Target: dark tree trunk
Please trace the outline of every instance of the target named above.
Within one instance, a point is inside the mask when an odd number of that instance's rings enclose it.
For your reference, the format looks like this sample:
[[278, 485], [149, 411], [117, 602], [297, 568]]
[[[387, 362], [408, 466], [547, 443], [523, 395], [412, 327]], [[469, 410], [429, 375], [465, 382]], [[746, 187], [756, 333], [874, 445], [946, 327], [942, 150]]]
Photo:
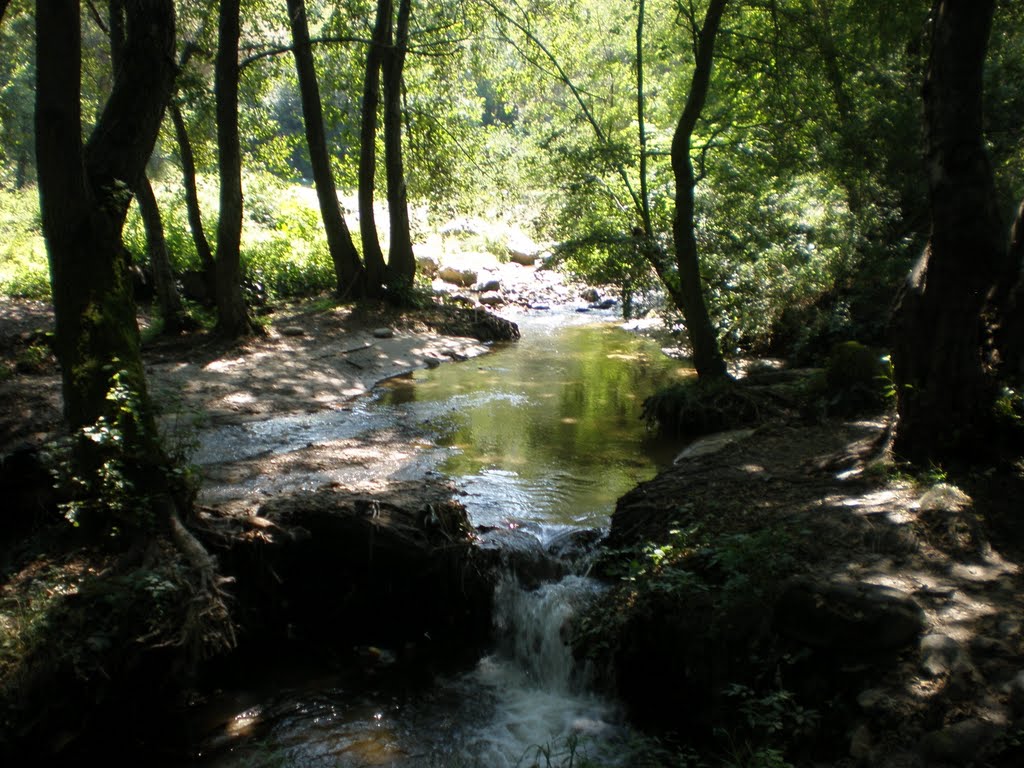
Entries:
[[998, 328], [996, 342], [1000, 358], [1001, 372], [1007, 376], [1019, 387], [1024, 383], [1024, 201], [1021, 201], [1011, 230], [1007, 264], [1001, 281], [997, 308], [998, 320]]
[[216, 296], [216, 267], [214, 257], [203, 227], [202, 214], [198, 198], [196, 165], [191, 143], [180, 107], [172, 102], [170, 109], [181, 161], [187, 215], [189, 222], [191, 235], [199, 258], [204, 277], [207, 293], [211, 297]]
[[56, 323], [55, 348], [62, 369], [65, 421], [72, 430], [116, 417], [117, 406], [106, 398], [116, 377], [139, 401], [143, 435], [125, 436], [151, 441], [141, 447], [143, 454], [155, 448], [155, 431], [143, 373], [127, 253], [122, 245], [121, 232], [131, 199], [130, 189], [139, 187], [155, 141], [173, 82], [174, 8], [171, 0], [125, 0], [126, 34], [111, 95], [86, 146], [82, 146], [79, 86], [81, 71], [79, 0], [40, 0], [36, 5], [37, 41], [36, 137], [41, 212], [50, 261]]
[[216, 279], [216, 300], [218, 312], [217, 333], [225, 338], [231, 339], [255, 333], [256, 328], [249, 317], [241, 285], [240, 247], [243, 212], [240, 145], [238, 115], [239, 70], [238, 49], [240, 34], [240, 0], [221, 0], [219, 15], [218, 48], [215, 65], [215, 87], [220, 186], [220, 208], [217, 232]]
[[336, 292], [340, 298], [356, 298], [362, 294], [363, 268], [339, 204], [325, 136], [321, 101], [310, 40], [304, 0], [287, 0], [298, 79], [302, 101], [306, 136], [319, 204], [337, 280]]
[[679, 286], [670, 292], [683, 314], [693, 350], [693, 364], [700, 379], [727, 378], [727, 370], [719, 346], [716, 332], [711, 322], [704, 299], [695, 231], [695, 202], [694, 193], [696, 182], [690, 153], [692, 136], [706, 99], [711, 77], [715, 41], [727, 0], [711, 0], [699, 36], [694, 73], [687, 101], [674, 133], [671, 151], [672, 165], [676, 189], [676, 207], [673, 226]]
[[414, 281], [416, 266], [411, 237], [407, 193], [402, 152], [402, 99], [403, 73], [409, 39], [409, 28], [411, 13], [411, 0], [400, 0], [393, 44], [383, 62], [384, 120], [385, 164], [390, 224], [390, 244], [386, 280], [389, 291], [397, 298], [406, 296]]
[[151, 266], [157, 302], [163, 323], [164, 334], [176, 335], [185, 330], [189, 325], [176, 284], [170, 261], [163, 223], [158, 203], [149, 179], [144, 175], [135, 192], [144, 226], [147, 240], [147, 249]]
[[1, 25], [7, 10], [9, 4], [9, 0], [0, 0], [0, 23]]
[[382, 295], [386, 269], [375, 222], [374, 203], [376, 164], [376, 142], [378, 115], [380, 100], [380, 75], [383, 56], [392, 36], [392, 0], [378, 0], [375, 24], [370, 45], [367, 52], [360, 136], [361, 146], [358, 179], [358, 194], [361, 240], [365, 270], [366, 295], [377, 298]]
[[995, 0], [937, 0], [933, 8], [932, 48], [924, 88], [926, 143], [926, 169], [929, 181], [931, 228], [929, 244], [910, 278], [895, 318], [897, 337], [892, 348], [899, 416], [894, 449], [903, 457], [920, 462], [959, 459], [984, 445], [991, 422], [994, 388], [987, 367], [983, 313], [1006, 259], [1006, 246], [997, 208], [993, 173], [983, 141], [982, 122], [983, 69]]

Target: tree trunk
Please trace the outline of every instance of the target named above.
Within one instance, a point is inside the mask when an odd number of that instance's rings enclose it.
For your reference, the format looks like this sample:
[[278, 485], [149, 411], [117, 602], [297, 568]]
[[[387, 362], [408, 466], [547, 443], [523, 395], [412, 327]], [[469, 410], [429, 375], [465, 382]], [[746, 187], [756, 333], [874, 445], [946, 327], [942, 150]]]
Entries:
[[894, 448], [900, 456], [920, 462], [961, 458], [984, 445], [991, 422], [994, 387], [987, 370], [985, 334], [982, 315], [1006, 259], [1006, 246], [997, 208], [993, 173], [983, 141], [982, 118], [983, 69], [995, 0], [936, 0], [933, 10], [932, 48], [924, 88], [927, 172], [929, 181], [931, 228], [929, 244], [911, 276], [896, 316], [897, 333], [893, 353], [899, 417]]
[[36, 143], [43, 228], [49, 255], [56, 324], [55, 349], [61, 365], [65, 421], [71, 430], [95, 424], [101, 418], [116, 419], [118, 405], [107, 400], [116, 376], [139, 403], [140, 433], [124, 437], [136, 441], [140, 453], [150, 456], [156, 449], [156, 433], [141, 360], [127, 253], [121, 242], [121, 232], [131, 199], [129, 190], [140, 185], [173, 83], [174, 9], [172, 0], [125, 0], [127, 34], [110, 97], [86, 146], [82, 147], [79, 85], [81, 73], [80, 13], [78, 0], [40, 0], [36, 5], [37, 41]]
[[392, 0], [377, 0], [377, 14], [371, 42], [367, 52], [360, 137], [361, 146], [358, 179], [358, 195], [361, 239], [366, 281], [366, 295], [377, 298], [382, 295], [386, 269], [375, 222], [374, 205], [376, 162], [376, 143], [378, 112], [380, 101], [380, 72], [384, 51], [391, 39], [392, 17]]
[[385, 163], [390, 224], [390, 245], [386, 279], [388, 290], [398, 299], [407, 296], [415, 277], [416, 264], [412, 245], [406, 185], [402, 153], [402, 109], [401, 104], [404, 66], [409, 38], [409, 27], [411, 12], [411, 0], [400, 0], [394, 42], [383, 61]]
[[177, 290], [169, 256], [162, 219], [157, 200], [148, 177], [143, 175], [141, 182], [134, 188], [146, 234], [147, 246], [153, 277], [156, 296], [165, 334], [176, 335], [188, 328], [187, 317]]
[[1000, 357], [1001, 372], [1010, 378], [1018, 388], [1024, 385], [1024, 200], [1022, 200], [1011, 229], [1007, 264], [999, 291], [1000, 298], [997, 305], [998, 323], [996, 342]]
[[340, 298], [356, 298], [362, 294], [363, 268], [339, 204], [325, 136], [321, 101], [310, 40], [304, 0], [287, 0], [293, 43], [293, 49], [303, 108], [305, 131], [319, 204], [337, 281], [336, 291]]
[[200, 261], [207, 293], [212, 299], [216, 294], [216, 264], [203, 225], [202, 214], [198, 198], [196, 165], [191, 143], [180, 107], [172, 102], [170, 110], [181, 161], [187, 215], [189, 222], [191, 235]]
[[676, 189], [676, 207], [673, 226], [679, 286], [672, 294], [684, 316], [693, 352], [693, 363], [700, 379], [715, 379], [727, 377], [727, 370], [719, 346], [716, 332], [712, 325], [704, 299], [695, 231], [695, 204], [694, 193], [696, 182], [690, 152], [691, 139], [706, 99], [711, 77], [715, 41], [727, 0], [711, 0], [699, 36], [694, 72], [687, 101], [674, 133], [671, 150], [671, 157]]
[[238, 106], [239, 77], [238, 48], [240, 33], [240, 0], [221, 0], [219, 16], [218, 47], [215, 65], [215, 87], [220, 186], [220, 208], [217, 232], [216, 281], [216, 299], [218, 311], [217, 333], [224, 338], [232, 339], [255, 333], [256, 329], [249, 317], [241, 285], [240, 247], [243, 212]]

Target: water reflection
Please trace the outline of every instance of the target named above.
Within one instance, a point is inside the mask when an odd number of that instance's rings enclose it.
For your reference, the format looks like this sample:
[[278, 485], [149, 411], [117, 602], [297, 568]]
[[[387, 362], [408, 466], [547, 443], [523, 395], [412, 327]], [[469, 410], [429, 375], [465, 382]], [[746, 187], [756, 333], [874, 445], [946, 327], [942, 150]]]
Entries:
[[526, 327], [521, 342], [486, 355], [471, 373], [466, 370], [472, 363], [421, 371], [388, 383], [377, 396], [377, 408], [399, 408], [412, 417], [421, 409], [436, 415], [442, 403], [444, 418], [433, 425], [439, 429], [438, 442], [454, 450], [439, 469], [454, 478], [467, 495], [463, 500], [476, 523], [493, 524], [510, 517], [551, 524], [604, 525], [616, 499], [672, 459], [675, 447], [649, 435], [639, 417], [644, 398], [669, 382], [690, 375], [690, 370], [664, 356], [656, 343], [628, 333], [609, 323], [547, 328]]

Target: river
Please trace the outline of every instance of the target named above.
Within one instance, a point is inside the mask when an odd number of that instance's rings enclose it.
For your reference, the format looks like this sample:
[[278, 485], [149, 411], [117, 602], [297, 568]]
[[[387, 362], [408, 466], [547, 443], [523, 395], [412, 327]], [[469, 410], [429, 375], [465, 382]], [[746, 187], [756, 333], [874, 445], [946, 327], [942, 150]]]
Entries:
[[[608, 314], [553, 313], [511, 318], [520, 323], [524, 338], [471, 361], [425, 370], [387, 382], [347, 412], [272, 420], [207, 434], [197, 457], [207, 465], [252, 453], [295, 450], [314, 441], [331, 440], [398, 426], [431, 439], [412, 464], [391, 472], [394, 477], [429, 471], [452, 478], [475, 525], [519, 527], [544, 540], [570, 528], [605, 528], [617, 498], [671, 460], [678, 447], [654, 438], [639, 419], [643, 399], [660, 387], [690, 372], [662, 354], [657, 343], [620, 329]], [[579, 766], [584, 757], [604, 765], [624, 765], [636, 738], [614, 703], [588, 691], [585, 671], [575, 666], [562, 635], [567, 620], [603, 588], [583, 575], [575, 575], [527, 592], [510, 577], [501, 582], [495, 602], [495, 647], [474, 663], [413, 683], [387, 671], [388, 649], [368, 649], [381, 672], [369, 675], [317, 674], [312, 669], [231, 693], [220, 702], [224, 723], [206, 737], [193, 764], [232, 768], [243, 766], [366, 766], [441, 767]]]

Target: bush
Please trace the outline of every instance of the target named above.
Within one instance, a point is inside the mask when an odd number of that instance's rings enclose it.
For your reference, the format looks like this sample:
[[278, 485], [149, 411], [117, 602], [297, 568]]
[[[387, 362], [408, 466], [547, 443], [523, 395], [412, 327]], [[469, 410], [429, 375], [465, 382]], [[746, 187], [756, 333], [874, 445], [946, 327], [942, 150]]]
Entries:
[[19, 298], [46, 299], [50, 297], [49, 267], [43, 238], [37, 197], [35, 189], [17, 191], [0, 190], [0, 295]]
[[696, 436], [758, 423], [762, 418], [767, 403], [740, 384], [729, 379], [705, 381], [695, 378], [671, 386], [656, 393], [644, 400], [642, 415], [649, 425], [656, 426], [663, 434]]

